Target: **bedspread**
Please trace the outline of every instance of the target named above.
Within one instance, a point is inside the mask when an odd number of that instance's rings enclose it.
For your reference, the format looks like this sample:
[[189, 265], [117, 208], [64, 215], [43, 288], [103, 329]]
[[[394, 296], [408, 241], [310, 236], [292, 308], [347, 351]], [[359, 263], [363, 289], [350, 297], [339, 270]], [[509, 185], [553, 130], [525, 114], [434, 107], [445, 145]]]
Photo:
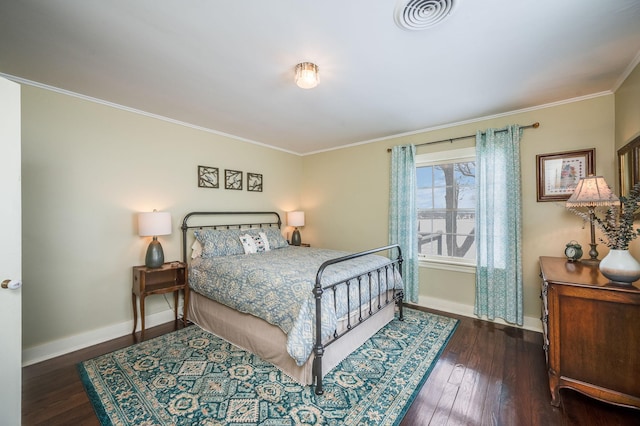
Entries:
[[[315, 299], [312, 292], [318, 270], [322, 262], [349, 254], [332, 250], [293, 246], [256, 254], [194, 259], [189, 268], [189, 285], [195, 291], [239, 311], [254, 315], [280, 328], [287, 336], [287, 351], [298, 365], [303, 365], [312, 353], [315, 336]], [[322, 337], [324, 342], [335, 331], [338, 319], [357, 309], [359, 301], [357, 280], [351, 280], [350, 292], [350, 306], [348, 310], [345, 285], [337, 291], [337, 303], [334, 309], [333, 290], [327, 290], [323, 293], [322, 306]], [[323, 286], [351, 278], [356, 275], [379, 267], [389, 262], [388, 258], [377, 255], [370, 255], [326, 267], [323, 276]], [[402, 289], [402, 280], [396, 268], [389, 267], [386, 273], [383, 267], [378, 286], [378, 273], [371, 274], [371, 297], [377, 296], [379, 286], [383, 291], [393, 288]], [[366, 275], [361, 282], [362, 300], [369, 300], [369, 279]]]

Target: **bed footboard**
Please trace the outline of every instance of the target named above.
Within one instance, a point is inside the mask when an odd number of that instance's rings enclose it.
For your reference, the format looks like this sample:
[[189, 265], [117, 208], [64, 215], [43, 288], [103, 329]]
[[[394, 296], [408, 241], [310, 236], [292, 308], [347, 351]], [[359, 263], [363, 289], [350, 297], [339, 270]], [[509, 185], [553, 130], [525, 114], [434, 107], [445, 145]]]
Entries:
[[[399, 310], [399, 320], [403, 321], [403, 290], [393, 288], [394, 284], [390, 284], [389, 276], [394, 277], [397, 272], [401, 277], [402, 255], [399, 245], [395, 244], [329, 260], [323, 263], [317, 272], [315, 285], [313, 291], [316, 304], [315, 322], [316, 338], [314, 349], [313, 375], [315, 386], [315, 393], [319, 395], [323, 394], [322, 373], [322, 358], [326, 347], [349, 332], [375, 314], [390, 303], [397, 303]], [[328, 341], [322, 342], [322, 296], [325, 291], [331, 290], [335, 293], [339, 287], [345, 286], [348, 299], [351, 285], [357, 285], [359, 298], [356, 304], [358, 311], [357, 318], [352, 325], [351, 317], [354, 312], [351, 308], [352, 304], [347, 300], [348, 311], [347, 315], [348, 321], [346, 329], [340, 333], [336, 331]], [[328, 266], [361, 257], [389, 250], [390, 254], [396, 249], [398, 257], [389, 259], [389, 262], [377, 268], [338, 282], [322, 285], [322, 279], [323, 273]], [[368, 297], [363, 301], [363, 294], [373, 294], [370, 287], [367, 292], [361, 292], [363, 278], [367, 277], [367, 284], [371, 286], [371, 277], [375, 273], [377, 277], [378, 288], [374, 297]], [[384, 275], [385, 279], [383, 284], [380, 278]], [[388, 297], [391, 291], [393, 297]]]

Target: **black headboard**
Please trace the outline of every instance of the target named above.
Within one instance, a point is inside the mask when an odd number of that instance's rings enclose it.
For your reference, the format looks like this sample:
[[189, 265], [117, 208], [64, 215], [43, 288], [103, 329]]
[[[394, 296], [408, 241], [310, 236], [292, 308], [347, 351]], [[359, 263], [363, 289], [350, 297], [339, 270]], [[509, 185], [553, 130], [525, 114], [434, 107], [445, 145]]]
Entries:
[[231, 211], [215, 211], [213, 212], [190, 212], [184, 217], [181, 228], [182, 230], [182, 248], [183, 262], [187, 263], [187, 234], [190, 229], [229, 229], [276, 227], [280, 229], [282, 224], [280, 216], [277, 212]]

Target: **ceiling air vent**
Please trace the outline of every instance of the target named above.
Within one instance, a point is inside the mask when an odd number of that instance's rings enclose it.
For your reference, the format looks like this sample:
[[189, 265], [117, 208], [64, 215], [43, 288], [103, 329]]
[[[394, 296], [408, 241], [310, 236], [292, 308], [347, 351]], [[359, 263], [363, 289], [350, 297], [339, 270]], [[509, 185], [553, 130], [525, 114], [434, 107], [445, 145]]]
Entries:
[[395, 21], [398, 26], [405, 30], [421, 30], [429, 28], [441, 22], [452, 13], [454, 6], [460, 0], [399, 0], [395, 10]]

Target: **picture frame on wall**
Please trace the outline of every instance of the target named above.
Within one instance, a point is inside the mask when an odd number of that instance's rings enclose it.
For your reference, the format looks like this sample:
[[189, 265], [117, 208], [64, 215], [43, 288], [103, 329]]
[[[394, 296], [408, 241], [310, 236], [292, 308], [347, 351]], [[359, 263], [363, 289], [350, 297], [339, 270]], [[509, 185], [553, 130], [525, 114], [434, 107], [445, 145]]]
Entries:
[[219, 188], [219, 170], [217, 167], [203, 166], [198, 166], [198, 187], [207, 188]]
[[566, 201], [574, 191], [579, 180], [584, 177], [595, 174], [595, 148], [590, 149], [546, 154], [540, 154], [536, 156], [537, 162], [537, 202], [560, 201]]
[[247, 172], [247, 191], [256, 192], [262, 192], [263, 188], [263, 178], [262, 174], [253, 173]]
[[225, 189], [232, 190], [243, 190], [243, 172], [234, 170], [225, 169]]

